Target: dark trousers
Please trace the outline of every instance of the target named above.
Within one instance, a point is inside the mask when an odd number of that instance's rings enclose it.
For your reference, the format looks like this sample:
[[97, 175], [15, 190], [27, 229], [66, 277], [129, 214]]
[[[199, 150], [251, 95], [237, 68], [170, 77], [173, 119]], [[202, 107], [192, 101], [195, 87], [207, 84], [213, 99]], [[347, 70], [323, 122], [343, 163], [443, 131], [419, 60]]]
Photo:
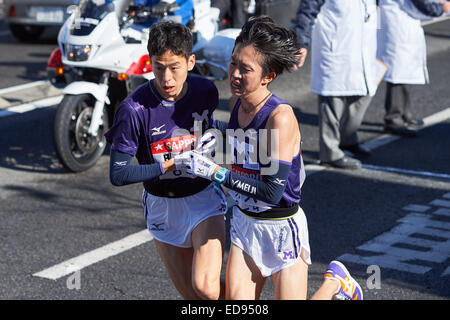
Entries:
[[385, 107], [386, 113], [384, 118], [386, 126], [397, 127], [403, 127], [407, 124], [404, 122], [412, 119], [411, 109], [411, 105], [409, 89], [409, 85], [403, 84], [395, 84], [386, 82], [386, 90]]
[[367, 109], [371, 101], [372, 97], [368, 95], [366, 96], [324, 96], [318, 95], [319, 115], [319, 155], [320, 161], [327, 162], [338, 160], [345, 156], [343, 151], [339, 146], [350, 146], [358, 143], [357, 131], [360, 127]]

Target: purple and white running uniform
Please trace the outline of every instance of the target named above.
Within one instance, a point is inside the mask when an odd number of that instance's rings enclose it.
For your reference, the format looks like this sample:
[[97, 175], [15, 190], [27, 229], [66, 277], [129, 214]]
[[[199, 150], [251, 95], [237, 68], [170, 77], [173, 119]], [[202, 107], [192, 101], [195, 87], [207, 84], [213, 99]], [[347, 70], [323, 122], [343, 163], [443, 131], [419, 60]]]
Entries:
[[[164, 162], [185, 149], [189, 150], [195, 141], [194, 130], [203, 132], [210, 127], [213, 112], [218, 104], [218, 91], [211, 81], [195, 77], [187, 77], [188, 89], [185, 95], [178, 101], [165, 100], [159, 95], [152, 80], [141, 86], [122, 102], [115, 115], [114, 123], [110, 130], [105, 134], [107, 141], [113, 144], [115, 148], [122, 152], [135, 156], [140, 164], [151, 164], [157, 162]], [[211, 181], [199, 178], [184, 171], [176, 170], [162, 175], [144, 183], [146, 190], [152, 194], [165, 197], [180, 197], [197, 193], [208, 186]], [[175, 131], [182, 132], [180, 136], [174, 137]]]
[[[205, 132], [211, 125], [213, 112], [218, 104], [218, 92], [214, 84], [210, 81], [202, 78], [188, 76], [186, 81], [188, 86], [186, 94], [180, 99], [176, 101], [166, 100], [161, 97], [154, 86], [153, 81], [149, 81], [138, 88], [122, 102], [115, 115], [114, 124], [105, 135], [108, 142], [114, 145], [115, 149], [135, 156], [140, 164], [162, 163], [185, 149], [190, 150], [195, 139], [194, 132]], [[190, 232], [198, 223], [211, 216], [226, 213], [226, 201], [222, 191], [211, 184], [209, 180], [197, 177], [182, 170], [176, 170], [162, 174], [156, 178], [144, 182], [143, 202], [147, 225], [152, 235], [158, 240], [181, 247], [190, 247]], [[208, 201], [206, 205], [198, 202]]]
[[[281, 104], [288, 104], [273, 94], [259, 111], [248, 126], [244, 128], [240, 128], [238, 120], [238, 110], [240, 106], [240, 100], [238, 100], [231, 114], [230, 120], [228, 124], [228, 129], [243, 129], [244, 133], [252, 131], [255, 133], [246, 135], [244, 144], [236, 140], [229, 142], [233, 145], [234, 161], [232, 165], [232, 171], [240, 175], [260, 180], [262, 179], [261, 173], [260, 154], [253, 148], [261, 146], [259, 132], [260, 129], [265, 129], [267, 121], [271, 113]], [[280, 203], [274, 206], [263, 201], [243, 195], [234, 191], [229, 191], [241, 209], [254, 212], [261, 212], [274, 207], [279, 208], [288, 208], [299, 204], [301, 199], [301, 187], [306, 177], [301, 151], [292, 160], [292, 164], [282, 197]], [[238, 153], [242, 153], [245, 152], [245, 159], [244, 163], [239, 163]], [[252, 162], [249, 153], [250, 151], [257, 155], [258, 159]]]
[[[260, 270], [262, 275], [266, 277], [292, 265], [301, 257], [307, 264], [311, 264], [308, 230], [306, 216], [299, 205], [301, 198], [301, 187], [305, 179], [305, 169], [300, 151], [292, 160], [291, 168], [281, 200], [276, 206], [232, 190], [228, 191], [238, 205], [233, 207], [233, 217], [231, 221], [231, 239], [233, 243], [245, 252], [250, 255]], [[259, 130], [265, 128], [270, 115], [279, 105], [287, 103], [274, 95], [272, 95], [246, 128], [240, 128], [238, 120], [238, 110], [240, 106], [240, 100], [235, 104], [227, 129], [243, 129], [245, 133], [253, 129], [253, 133], [245, 135], [245, 143], [240, 142], [234, 137], [227, 139], [235, 139], [235, 141], [227, 141], [233, 145], [234, 159], [232, 166], [232, 172], [255, 179], [262, 179], [261, 170], [263, 166], [259, 158], [259, 151], [257, 161], [250, 161], [251, 156], [246, 153], [255, 152], [254, 147], [259, 145]], [[267, 219], [257, 219], [258, 213], [267, 212], [274, 209], [290, 208], [299, 206], [293, 214], [285, 218]], [[244, 163], [239, 163], [238, 153], [245, 152]]]

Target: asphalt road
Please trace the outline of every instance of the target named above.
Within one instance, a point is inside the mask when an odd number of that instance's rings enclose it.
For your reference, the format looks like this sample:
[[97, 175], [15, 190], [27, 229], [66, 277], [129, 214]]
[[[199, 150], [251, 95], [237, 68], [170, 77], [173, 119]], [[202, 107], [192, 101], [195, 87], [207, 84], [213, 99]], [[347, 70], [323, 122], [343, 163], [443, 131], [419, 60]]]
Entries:
[[[302, 70], [279, 77], [271, 89], [294, 106], [300, 124], [303, 140], [303, 154], [308, 167], [308, 176], [302, 190], [302, 205], [308, 220], [313, 263], [310, 268], [308, 291], [309, 296], [318, 288], [328, 262], [337, 258], [344, 262], [361, 285], [367, 300], [450, 299], [450, 122], [448, 114], [450, 103], [448, 85], [450, 81], [450, 21], [427, 26], [428, 61], [431, 83], [414, 89], [412, 96], [416, 115], [428, 118], [430, 125], [421, 131], [419, 137], [394, 139], [383, 134], [383, 101], [385, 88], [381, 85], [366, 114], [359, 138], [373, 148], [373, 155], [366, 161], [364, 169], [350, 172], [332, 169], [321, 170], [316, 164], [318, 156], [317, 98], [309, 90], [309, 59]], [[52, 128], [56, 105], [15, 115], [0, 117], [0, 276], [0, 299], [132, 299], [181, 299], [168, 277], [151, 240], [84, 268], [77, 274], [71, 273], [52, 280], [33, 275], [48, 268], [144, 230], [145, 224], [140, 203], [141, 184], [118, 188], [111, 185], [108, 179], [109, 155], [103, 156], [96, 166], [86, 172], [75, 174], [67, 172], [56, 159], [52, 139]], [[20, 44], [8, 33], [4, 24], [0, 24], [0, 89], [45, 79], [45, 63], [55, 44], [56, 30], [47, 32], [43, 38], [31, 44]], [[226, 81], [217, 81], [221, 100], [218, 117], [227, 117], [225, 102], [229, 95]], [[262, 294], [262, 299], [273, 299], [273, 287], [269, 278]], [[5, 99], [13, 105], [27, 102], [22, 96]]]

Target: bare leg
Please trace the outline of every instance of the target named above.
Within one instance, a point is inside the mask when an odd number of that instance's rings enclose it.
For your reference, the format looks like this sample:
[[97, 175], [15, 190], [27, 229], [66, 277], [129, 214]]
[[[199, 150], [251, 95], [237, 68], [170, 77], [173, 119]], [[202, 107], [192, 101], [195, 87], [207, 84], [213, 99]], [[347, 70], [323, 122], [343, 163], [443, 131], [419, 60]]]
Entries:
[[183, 298], [187, 300], [195, 300], [200, 299], [192, 286], [191, 270], [192, 266], [193, 248], [181, 248], [164, 243], [154, 239], [154, 242], [158, 252], [174, 285]]
[[164, 243], [154, 239], [156, 247], [161, 258], [174, 285], [184, 299], [188, 300], [205, 299], [215, 299], [219, 298], [220, 290], [220, 273], [221, 269], [225, 235], [225, 227], [223, 215], [209, 218], [199, 224], [192, 232], [192, 239], [193, 247], [189, 248], [181, 248]]
[[226, 299], [237, 300], [254, 300], [259, 299], [262, 290], [266, 279], [261, 274], [258, 268], [250, 257], [238, 247], [232, 243], [231, 245], [226, 268]]
[[222, 266], [225, 238], [225, 224], [223, 215], [219, 215], [207, 219], [199, 224], [192, 232], [192, 242], [194, 250], [192, 269], [192, 285], [197, 295], [203, 299], [218, 299], [221, 293], [220, 276]]
[[310, 300], [331, 300], [338, 290], [340, 286], [339, 282], [335, 280], [329, 279], [325, 279], [322, 284], [320, 288], [314, 293]]
[[295, 264], [287, 268], [285, 268], [276, 273], [272, 275], [273, 283], [274, 281], [275, 297], [276, 300], [305, 300], [307, 293], [308, 265], [301, 257]]

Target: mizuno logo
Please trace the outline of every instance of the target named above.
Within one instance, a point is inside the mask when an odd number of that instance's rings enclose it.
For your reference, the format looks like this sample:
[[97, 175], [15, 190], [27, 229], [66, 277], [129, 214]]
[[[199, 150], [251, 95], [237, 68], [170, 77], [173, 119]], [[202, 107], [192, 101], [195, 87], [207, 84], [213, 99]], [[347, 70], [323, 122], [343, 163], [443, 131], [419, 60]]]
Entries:
[[125, 166], [127, 163], [127, 161], [116, 161], [118, 162], [114, 162], [114, 166], [118, 167]]
[[276, 179], [274, 182], [282, 186], [284, 186], [286, 180], [281, 179], [277, 178]]
[[164, 228], [159, 227], [165, 224], [163, 223], [155, 224], [155, 222], [150, 229], [150, 230], [157, 231], [164, 231]]
[[152, 128], [152, 136], [158, 135], [166, 133], [166, 130], [162, 130], [161, 132], [161, 130], [165, 125], [166, 124], [161, 125], [163, 126], [157, 127]]

